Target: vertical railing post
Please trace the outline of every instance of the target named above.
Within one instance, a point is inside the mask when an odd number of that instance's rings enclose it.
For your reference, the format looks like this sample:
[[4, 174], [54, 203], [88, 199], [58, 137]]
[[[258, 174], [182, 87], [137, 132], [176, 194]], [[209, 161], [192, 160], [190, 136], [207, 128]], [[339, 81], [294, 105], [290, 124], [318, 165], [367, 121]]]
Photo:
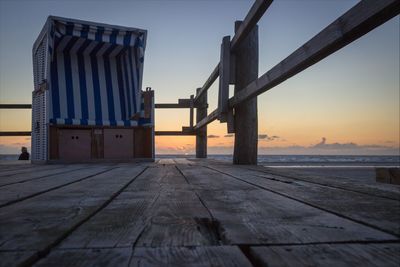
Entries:
[[193, 125], [194, 109], [194, 95], [191, 95], [190, 98], [190, 123], [189, 123], [191, 130], [193, 129]]
[[[206, 158], [207, 156], [207, 125], [205, 125], [205, 126], [197, 130], [196, 135], [196, 158]], [[203, 118], [207, 117], [207, 105], [208, 107], [207, 98], [207, 92], [204, 92], [202, 96], [196, 101], [197, 110], [196, 111], [196, 123], [200, 122]], [[196, 89], [197, 96], [198, 95], [201, 88]]]
[[[233, 164], [257, 164], [258, 127], [257, 104], [257, 98], [255, 97], [240, 104], [235, 107], [234, 115], [235, 135], [234, 149]], [[258, 78], [258, 26], [256, 25], [244, 39], [239, 43], [238, 47], [234, 50], [235, 56], [235, 94], [252, 82]], [[235, 23], [235, 31], [236, 33], [242, 22], [237, 20]]]

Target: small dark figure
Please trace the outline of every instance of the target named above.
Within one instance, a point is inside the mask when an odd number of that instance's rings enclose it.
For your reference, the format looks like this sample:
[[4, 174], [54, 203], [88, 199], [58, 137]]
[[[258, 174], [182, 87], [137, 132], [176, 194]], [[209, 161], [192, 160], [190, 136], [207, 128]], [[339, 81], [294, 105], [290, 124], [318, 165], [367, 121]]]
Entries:
[[21, 150], [22, 153], [20, 155], [18, 160], [29, 160], [30, 155], [27, 151], [27, 148], [26, 147], [22, 147]]

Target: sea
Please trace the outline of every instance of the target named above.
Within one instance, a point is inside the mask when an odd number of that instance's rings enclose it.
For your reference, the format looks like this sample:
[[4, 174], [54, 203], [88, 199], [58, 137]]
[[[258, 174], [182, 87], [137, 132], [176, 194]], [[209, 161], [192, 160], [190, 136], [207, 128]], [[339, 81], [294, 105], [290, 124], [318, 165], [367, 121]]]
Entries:
[[[376, 167], [380, 166], [385, 167], [400, 167], [400, 156], [364, 156], [354, 155], [350, 156], [346, 155], [258, 155], [258, 164], [266, 166], [277, 167], [331, 167]], [[209, 158], [228, 162], [232, 162], [232, 155], [222, 155], [212, 154], [207, 156]], [[156, 158], [194, 158], [194, 155], [189, 155], [164, 154], [160, 155], [156, 155]], [[19, 155], [15, 154], [0, 154], [0, 161], [17, 160]]]

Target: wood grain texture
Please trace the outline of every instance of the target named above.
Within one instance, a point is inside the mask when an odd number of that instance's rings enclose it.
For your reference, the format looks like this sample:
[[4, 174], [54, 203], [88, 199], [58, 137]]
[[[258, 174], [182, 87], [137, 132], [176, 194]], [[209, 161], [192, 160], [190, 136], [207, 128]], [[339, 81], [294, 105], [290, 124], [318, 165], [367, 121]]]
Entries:
[[25, 201], [9, 206], [0, 209], [0, 227], [1, 231], [0, 240], [0, 251], [21, 250], [36, 250], [44, 252], [59, 242], [71, 231], [93, 215], [122, 188], [145, 168], [140, 165], [136, 167], [121, 167], [85, 180], [78, 183], [72, 184]]
[[[235, 139], [234, 143], [233, 160], [233, 164], [257, 164], [258, 127], [257, 98], [253, 98], [236, 106], [234, 111]], [[258, 27], [256, 24], [237, 47], [235, 53], [235, 87], [234, 91], [236, 95], [245, 88], [245, 86], [258, 78], [258, 61], [259, 57], [258, 48]], [[236, 34], [240, 30], [243, 23], [239, 21], [235, 21], [235, 30]]]
[[[362, 263], [389, 266], [396, 262], [400, 238], [387, 232], [397, 220], [396, 210], [386, 209], [379, 210], [379, 206], [392, 205], [393, 199], [352, 191], [350, 182], [348, 190], [316, 183], [317, 179], [309, 181], [272, 174], [247, 166], [236, 166], [211, 160], [162, 158], [156, 163], [135, 164], [131, 163], [117, 164], [116, 169], [42, 194], [8, 206], [0, 208], [0, 267], [20, 264], [46, 266], [117, 266], [121, 265], [140, 266], [247, 266], [251, 263], [255, 266], [261, 262], [261, 266], [279, 264], [319, 266], [324, 265], [344, 266]], [[32, 190], [67, 180], [56, 174], [53, 181], [49, 178], [31, 180]], [[106, 164], [89, 165], [84, 171], [107, 168]]]
[[59, 169], [60, 167], [61, 166], [47, 165], [37, 165], [31, 164], [27, 162], [27, 164], [22, 164], [7, 166], [1, 165], [0, 172], [0, 179], [11, 176], [17, 177], [17, 174], [21, 174], [26, 173], [35, 172], [35, 170], [44, 171], [44, 170]]
[[237, 168], [233, 169], [228, 165], [217, 165], [212, 168], [233, 176], [263, 187], [264, 188], [310, 204], [311, 205], [340, 215], [375, 227], [396, 235], [400, 237], [400, 201], [377, 197], [372, 195], [363, 194], [356, 192], [303, 181], [260, 172]]
[[218, 119], [222, 122], [227, 122], [227, 116], [229, 104], [228, 102], [229, 98], [229, 90], [230, 72], [231, 68], [230, 57], [231, 52], [230, 43], [230, 36], [225, 36], [222, 40], [220, 56], [220, 61], [219, 68], [220, 66], [219, 75], [219, 86], [218, 105], [219, 115]]
[[[206, 158], [207, 156], [207, 128], [206, 126], [201, 128], [196, 129], [196, 158]], [[199, 105], [199, 106], [196, 111], [196, 125], [200, 122], [207, 117], [207, 94], [203, 94], [202, 96], [199, 96], [200, 92], [200, 88], [198, 88], [196, 98]]]
[[161, 266], [170, 266], [168, 267], [183, 266], [197, 267], [204, 266], [227, 266], [248, 267], [253, 266], [237, 247], [231, 246], [222, 246], [216, 247], [204, 246], [202, 247], [195, 247], [185, 248], [175, 247], [153, 248], [139, 248], [135, 249], [130, 266], [152, 266], [156, 267]]
[[400, 200], [400, 187], [372, 182], [373, 183], [364, 182], [360, 183], [359, 179], [345, 178], [347, 179], [340, 179], [328, 171], [324, 174], [320, 175], [316, 174], [310, 174], [303, 170], [292, 170], [286, 169], [268, 168], [261, 166], [246, 166], [246, 169], [253, 170], [257, 170], [269, 174], [273, 174], [281, 176], [304, 181], [312, 183], [319, 184], [340, 189], [347, 190], [378, 197], [391, 199], [396, 200]]
[[39, 166], [36, 168], [29, 169], [18, 172], [11, 175], [4, 176], [0, 178], [0, 187], [5, 186], [11, 184], [22, 183], [26, 181], [29, 181], [41, 179], [51, 176], [57, 175], [61, 175], [76, 170], [80, 169], [85, 168], [86, 165], [78, 164], [72, 165], [49, 165]]
[[65, 172], [61, 174], [52, 175], [27, 181], [25, 182], [21, 182], [0, 187], [0, 207], [7, 205], [50, 191], [75, 182], [78, 182], [111, 169], [113, 167], [107, 166], [89, 167], [72, 169], [71, 171]]
[[38, 262], [35, 266], [40, 267], [55, 267], [53, 266], [61, 267], [65, 267], [94, 266], [98, 267], [109, 266], [128, 266], [132, 249], [130, 248], [114, 248], [110, 249], [76, 249], [70, 250], [58, 249], [53, 251], [50, 255], [43, 259]]
[[208, 124], [212, 122], [218, 118], [218, 114], [219, 114], [218, 108], [217, 108], [205, 117], [198, 122], [197, 123], [194, 127], [195, 131], [196, 130], [200, 129], [204, 127]]
[[38, 262], [35, 266], [45, 267], [46, 266], [58, 266], [62, 267], [71, 266], [146, 266], [153, 267], [166, 266], [174, 267], [183, 266], [191, 266], [195, 267], [210, 266], [248, 267], [252, 266], [248, 260], [237, 247], [231, 246], [223, 246], [217, 247], [206, 246], [202, 247], [174, 247], [144, 248], [140, 247], [133, 250], [130, 248], [91, 249], [59, 249], [55, 250], [46, 258]]
[[198, 194], [212, 214], [220, 223], [222, 235], [225, 244], [255, 244], [298, 243], [338, 241], [396, 239], [396, 237], [337, 216], [288, 198], [256, 187], [215, 171], [197, 166], [180, 167], [190, 184], [194, 185]]
[[[166, 165], [165, 167], [149, 168], [129, 186], [111, 203], [88, 222], [80, 227], [61, 244], [61, 248], [85, 248], [108, 247], [120, 247], [136, 245], [141, 246], [189, 246], [208, 245], [214, 240], [204, 228], [200, 218], [211, 220], [207, 210], [203, 206], [194, 192], [187, 189], [177, 189], [177, 185], [187, 182], [174, 166]], [[151, 186], [143, 186], [145, 184]]]
[[260, 266], [337, 266], [350, 267], [362, 265], [363, 266], [388, 266], [398, 267], [400, 264], [400, 244], [394, 243], [390, 244], [327, 244], [315, 245], [267, 247], [250, 247], [250, 254]]
[[34, 258], [31, 256], [36, 254], [36, 251], [0, 251], [0, 267], [5, 267], [16, 266], [16, 263], [21, 262], [28, 262], [30, 258]]

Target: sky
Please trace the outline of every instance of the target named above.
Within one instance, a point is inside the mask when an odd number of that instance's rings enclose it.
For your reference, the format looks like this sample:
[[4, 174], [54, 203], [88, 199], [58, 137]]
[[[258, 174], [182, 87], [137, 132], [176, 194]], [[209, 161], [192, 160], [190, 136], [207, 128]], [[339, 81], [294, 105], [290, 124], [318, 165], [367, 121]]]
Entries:
[[[259, 154], [327, 154], [398, 155], [400, 143], [399, 86], [399, 15], [339, 51], [258, 97]], [[0, 0], [0, 103], [30, 103], [33, 87], [32, 64], [32, 45], [44, 24], [48, 15], [53, 15], [146, 29], [148, 33], [144, 67], [143, 88], [152, 87], [155, 91], [156, 103], [176, 103], [178, 98], [187, 98], [203, 85], [219, 60], [220, 46], [223, 36], [234, 34], [234, 21], [243, 19], [254, 2], [249, 0], [185, 1], [127, 1], [56, 0], [46, 1]], [[259, 22], [259, 77], [274, 66], [358, 2], [351, 0], [307, 0], [301, 1], [275, 0]], [[232, 154], [234, 137], [226, 133], [226, 125], [216, 121], [208, 126], [208, 153]], [[178, 154], [193, 154], [195, 146], [195, 136], [181, 137], [156, 137], [156, 153]], [[178, 130], [189, 124], [189, 110], [156, 110], [156, 130]], [[0, 110], [0, 131], [30, 130], [30, 110]], [[30, 146], [30, 137], [0, 137], [0, 153], [17, 153], [21, 145]], [[218, 80], [209, 90], [209, 113], [216, 108]]]

